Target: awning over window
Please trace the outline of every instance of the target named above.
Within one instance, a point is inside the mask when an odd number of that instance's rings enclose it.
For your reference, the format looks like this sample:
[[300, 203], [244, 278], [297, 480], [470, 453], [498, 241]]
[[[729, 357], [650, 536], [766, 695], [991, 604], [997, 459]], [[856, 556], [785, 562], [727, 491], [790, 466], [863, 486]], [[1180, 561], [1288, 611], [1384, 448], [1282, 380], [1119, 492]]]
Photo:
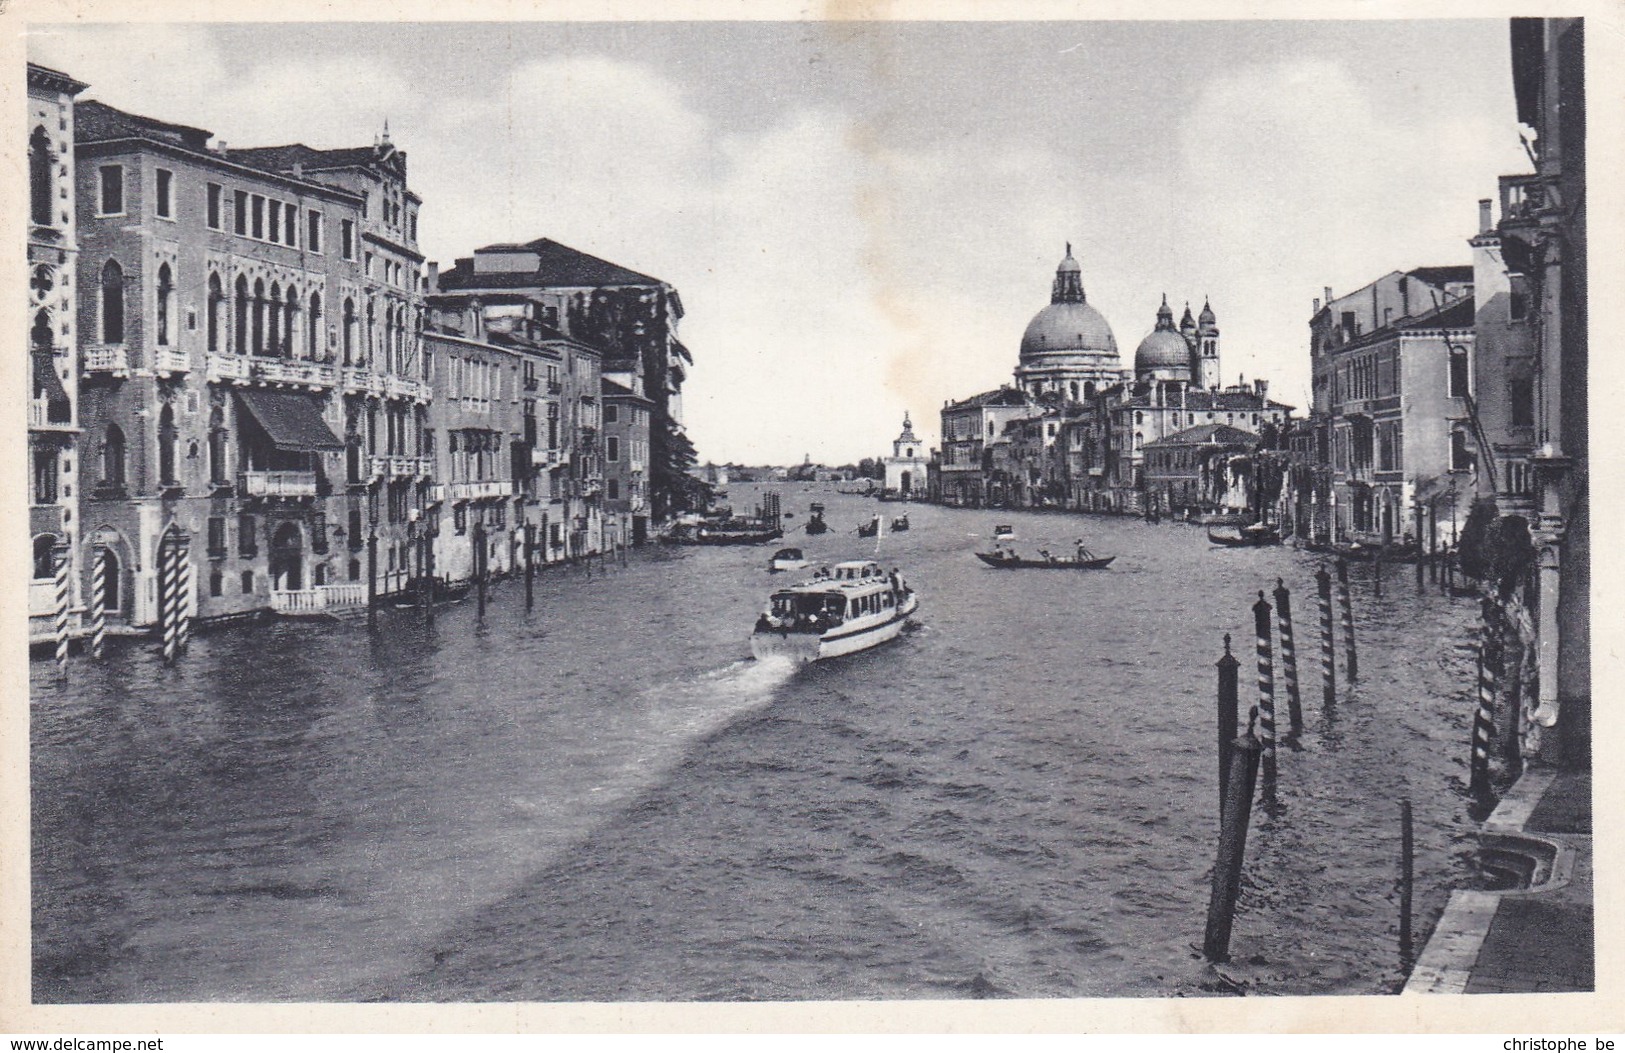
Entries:
[[344, 450], [344, 444], [334, 433], [322, 417], [316, 401], [308, 396], [286, 392], [259, 390], [245, 390], [236, 392], [240, 402], [265, 432], [275, 448], [290, 452], [315, 452]]
[[71, 421], [71, 401], [56, 371], [53, 355], [48, 352], [33, 354], [33, 380], [35, 398], [44, 397], [48, 405], [48, 420], [56, 424]]

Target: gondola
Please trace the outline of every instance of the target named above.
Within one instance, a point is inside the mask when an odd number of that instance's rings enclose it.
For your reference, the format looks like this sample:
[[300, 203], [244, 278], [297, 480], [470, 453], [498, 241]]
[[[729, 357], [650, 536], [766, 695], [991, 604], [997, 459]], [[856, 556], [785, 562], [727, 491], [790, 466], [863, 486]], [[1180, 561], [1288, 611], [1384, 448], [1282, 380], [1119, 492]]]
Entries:
[[1115, 557], [1092, 557], [1084, 559], [1054, 557], [1050, 558], [1034, 559], [991, 553], [975, 552], [976, 557], [989, 566], [999, 569], [1074, 569], [1087, 570], [1104, 569], [1114, 561]]
[[1208, 540], [1215, 545], [1230, 547], [1258, 547], [1279, 544], [1282, 540], [1281, 536], [1269, 528], [1242, 528], [1235, 537], [1217, 534], [1210, 530], [1207, 531]]
[[880, 517], [876, 516], [868, 523], [857, 528], [857, 535], [861, 538], [876, 537], [879, 531], [881, 522]]

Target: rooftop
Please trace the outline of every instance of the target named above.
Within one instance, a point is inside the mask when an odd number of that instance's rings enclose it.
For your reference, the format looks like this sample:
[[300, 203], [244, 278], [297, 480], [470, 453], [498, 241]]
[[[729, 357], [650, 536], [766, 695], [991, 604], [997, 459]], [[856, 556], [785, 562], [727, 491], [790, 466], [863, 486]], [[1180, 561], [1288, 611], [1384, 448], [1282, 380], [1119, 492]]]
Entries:
[[[448, 290], [476, 288], [593, 287], [624, 285], [663, 285], [662, 281], [546, 238], [541, 238], [524, 244], [502, 243], [477, 249], [474, 257], [459, 258], [453, 267], [440, 273], [441, 287]], [[485, 269], [477, 266], [480, 256], [506, 256], [531, 257], [520, 268]]]
[[1145, 444], [1146, 448], [1180, 445], [1252, 445], [1258, 441], [1259, 435], [1224, 424], [1205, 424], [1186, 429], [1158, 440]]

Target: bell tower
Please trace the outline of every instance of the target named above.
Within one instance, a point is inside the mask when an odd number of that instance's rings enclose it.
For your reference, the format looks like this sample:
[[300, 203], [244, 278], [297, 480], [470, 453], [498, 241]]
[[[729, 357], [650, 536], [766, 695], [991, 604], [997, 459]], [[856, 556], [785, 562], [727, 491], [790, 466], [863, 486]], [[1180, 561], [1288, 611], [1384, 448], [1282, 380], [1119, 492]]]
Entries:
[[1203, 389], [1213, 390], [1221, 387], [1220, 370], [1219, 343], [1220, 331], [1216, 323], [1216, 317], [1207, 299], [1197, 321], [1196, 333], [1197, 343], [1197, 385]]

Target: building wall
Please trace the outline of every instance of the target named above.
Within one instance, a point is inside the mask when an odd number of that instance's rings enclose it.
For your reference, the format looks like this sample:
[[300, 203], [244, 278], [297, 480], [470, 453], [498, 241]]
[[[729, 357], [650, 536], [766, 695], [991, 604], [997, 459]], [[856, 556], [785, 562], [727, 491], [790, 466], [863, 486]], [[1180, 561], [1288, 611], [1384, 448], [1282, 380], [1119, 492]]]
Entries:
[[646, 538], [649, 527], [648, 481], [649, 429], [652, 401], [637, 396], [606, 393], [603, 404], [604, 422], [605, 515], [609, 522], [611, 544], [632, 544], [635, 538]]
[[[85, 599], [78, 574], [89, 562], [80, 514], [82, 474], [73, 431], [80, 419], [78, 388], [79, 334], [76, 313], [78, 241], [75, 204], [74, 97], [81, 86], [30, 66], [26, 136], [31, 142], [38, 129], [49, 162], [40, 191], [48, 197], [45, 213], [30, 224], [28, 245], [29, 279], [28, 309], [25, 315], [25, 357], [34, 354], [35, 325], [48, 335], [50, 365], [68, 397], [66, 418], [52, 421], [48, 403], [34, 398], [32, 358], [27, 357], [28, 459], [23, 466], [25, 493], [29, 494], [29, 543], [43, 554], [54, 544], [66, 545], [70, 563], [70, 604], [77, 610]], [[54, 578], [39, 573], [55, 566], [49, 556], [35, 567], [29, 593], [31, 635], [53, 632], [55, 605]], [[43, 473], [47, 489], [36, 489], [36, 472]]]

